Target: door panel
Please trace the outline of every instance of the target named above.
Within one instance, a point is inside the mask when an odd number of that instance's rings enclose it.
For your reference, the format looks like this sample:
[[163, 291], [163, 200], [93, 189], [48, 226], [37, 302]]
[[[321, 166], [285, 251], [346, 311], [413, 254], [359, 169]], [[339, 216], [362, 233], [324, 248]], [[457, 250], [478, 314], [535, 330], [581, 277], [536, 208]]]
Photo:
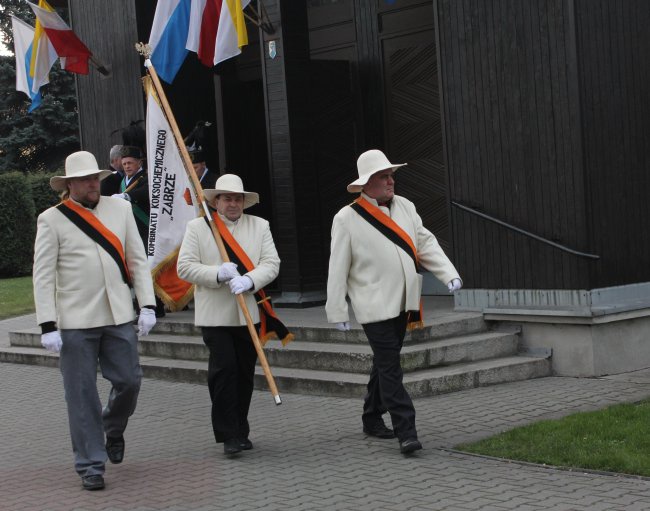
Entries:
[[356, 134], [357, 125], [355, 116], [354, 97], [350, 74], [350, 62], [345, 60], [312, 60], [310, 64], [311, 104], [310, 116], [312, 133], [311, 137], [320, 195], [321, 226], [323, 248], [329, 252], [331, 226], [333, 217], [339, 209], [351, 202], [354, 197], [346, 192], [346, 185], [357, 177], [356, 164], [357, 153]]
[[436, 55], [434, 32], [432, 28], [421, 32], [395, 36], [383, 39], [382, 44], [383, 73], [386, 109], [386, 146], [390, 159], [399, 163], [407, 162], [408, 166], [397, 171], [397, 192], [415, 203], [426, 227], [434, 233], [447, 253], [450, 249], [450, 240], [447, 197], [447, 178], [444, 164]]

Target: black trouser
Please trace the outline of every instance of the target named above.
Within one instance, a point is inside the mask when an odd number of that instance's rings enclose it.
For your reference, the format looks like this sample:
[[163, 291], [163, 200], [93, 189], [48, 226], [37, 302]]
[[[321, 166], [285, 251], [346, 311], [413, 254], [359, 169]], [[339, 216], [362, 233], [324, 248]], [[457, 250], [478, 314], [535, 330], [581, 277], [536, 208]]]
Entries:
[[248, 438], [250, 430], [247, 418], [253, 391], [255, 366], [257, 355], [249, 333], [247, 327], [202, 327], [203, 339], [210, 352], [208, 367], [208, 384], [212, 405], [211, 417], [215, 440], [219, 442], [235, 438]]
[[381, 419], [381, 415], [387, 411], [389, 412], [394, 430], [399, 441], [417, 436], [415, 425], [415, 410], [411, 399], [403, 385], [403, 374], [400, 362], [400, 353], [406, 331], [406, 313], [402, 312], [399, 316], [388, 320], [362, 325], [370, 344], [373, 354], [373, 363], [367, 388], [367, 394], [364, 400], [364, 411], [362, 417], [363, 425], [371, 426]]

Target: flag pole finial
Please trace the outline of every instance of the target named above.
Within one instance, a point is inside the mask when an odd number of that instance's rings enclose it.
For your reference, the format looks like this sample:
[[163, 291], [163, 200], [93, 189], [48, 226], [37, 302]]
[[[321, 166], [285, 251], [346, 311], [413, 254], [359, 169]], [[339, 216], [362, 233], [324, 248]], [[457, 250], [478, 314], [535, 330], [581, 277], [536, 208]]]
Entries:
[[143, 56], [145, 59], [149, 59], [151, 55], [152, 51], [151, 47], [149, 44], [140, 42], [135, 44], [135, 47], [139, 54]]

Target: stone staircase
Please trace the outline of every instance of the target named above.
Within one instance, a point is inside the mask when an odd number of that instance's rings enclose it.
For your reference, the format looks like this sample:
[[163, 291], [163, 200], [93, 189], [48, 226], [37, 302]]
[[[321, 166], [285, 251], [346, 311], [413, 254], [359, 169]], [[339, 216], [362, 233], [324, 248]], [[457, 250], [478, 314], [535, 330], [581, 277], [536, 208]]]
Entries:
[[[551, 375], [550, 354], [542, 350], [538, 353], [522, 353], [518, 351], [519, 332], [516, 328], [492, 330], [479, 313], [445, 313], [425, 320], [426, 328], [407, 334], [402, 352], [405, 385], [413, 398], [489, 385]], [[279, 341], [269, 341], [264, 349], [280, 392], [347, 397], [363, 396], [372, 361], [372, 354], [362, 329], [358, 325], [349, 332], [340, 332], [316, 321], [285, 321], [296, 337], [293, 342], [283, 348]], [[140, 340], [141, 364], [146, 377], [175, 381], [205, 384], [208, 352], [201, 339], [200, 332], [193, 324], [193, 311], [170, 314], [158, 322], [152, 334]], [[51, 366], [58, 366], [58, 355], [49, 353], [40, 347], [40, 329], [33, 328], [9, 332], [10, 347], [0, 348], [0, 361]], [[262, 370], [258, 366], [256, 376], [256, 389], [268, 388]], [[284, 309], [278, 312], [283, 317]]]

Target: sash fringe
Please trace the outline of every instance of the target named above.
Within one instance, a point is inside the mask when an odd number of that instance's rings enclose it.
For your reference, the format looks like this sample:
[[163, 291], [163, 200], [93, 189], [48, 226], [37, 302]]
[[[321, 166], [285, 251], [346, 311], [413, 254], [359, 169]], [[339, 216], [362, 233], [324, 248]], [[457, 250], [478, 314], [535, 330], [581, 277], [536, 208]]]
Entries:
[[423, 307], [422, 300], [420, 300], [419, 310], [415, 311], [407, 311], [407, 324], [406, 328], [408, 332], [409, 331], [424, 328], [423, 313]]
[[161, 274], [175, 266], [177, 262], [177, 258], [179, 251], [179, 247], [165, 257], [152, 271], [152, 276], [154, 292], [171, 312], [176, 312], [181, 310], [193, 299], [195, 286], [191, 285], [183, 296], [176, 300], [169, 295], [156, 281], [156, 278]]
[[[264, 335], [260, 337], [260, 341], [263, 347], [269, 340], [278, 339], [280, 338], [275, 331], [268, 332]], [[288, 333], [285, 337], [281, 339], [282, 346], [285, 346], [295, 339], [294, 333]]]
[[410, 331], [424, 328], [424, 322], [421, 320], [417, 321], [415, 321], [407, 323], [407, 331]]
[[176, 301], [166, 293], [164, 289], [154, 282], [154, 292], [171, 312], [177, 312], [185, 308], [193, 298], [194, 286], [191, 287], [185, 295]]

